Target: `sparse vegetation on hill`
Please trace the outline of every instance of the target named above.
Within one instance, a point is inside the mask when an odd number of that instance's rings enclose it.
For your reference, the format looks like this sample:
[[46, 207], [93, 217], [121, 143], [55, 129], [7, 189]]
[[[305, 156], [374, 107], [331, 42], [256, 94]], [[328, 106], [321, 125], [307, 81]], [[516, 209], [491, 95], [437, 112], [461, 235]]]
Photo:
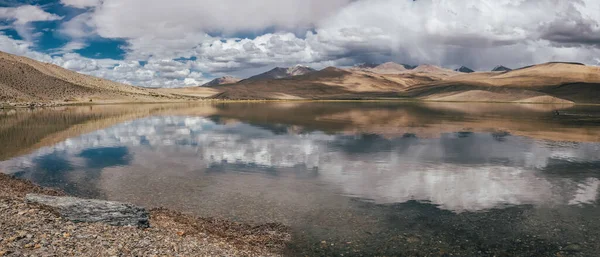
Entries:
[[181, 100], [197, 98], [192, 96], [174, 94], [158, 90], [131, 86], [74, 72], [55, 65], [40, 62], [27, 58], [0, 52], [0, 102], [22, 103], [26, 102], [45, 103], [87, 103], [91, 102], [100, 103], [123, 102], [148, 102]]

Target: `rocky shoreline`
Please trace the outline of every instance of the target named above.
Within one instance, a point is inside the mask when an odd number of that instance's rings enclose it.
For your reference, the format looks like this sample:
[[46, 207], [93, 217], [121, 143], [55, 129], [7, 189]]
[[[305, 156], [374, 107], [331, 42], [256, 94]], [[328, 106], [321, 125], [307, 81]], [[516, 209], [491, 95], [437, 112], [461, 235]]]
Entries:
[[63, 192], [38, 186], [29, 182], [0, 173], [0, 256], [241, 256], [279, 256], [291, 236], [288, 228], [279, 224], [252, 225], [211, 218], [200, 218], [165, 209], [153, 209], [148, 211], [150, 228], [139, 228], [135, 226], [115, 226], [100, 222], [92, 223], [70, 221], [56, 208], [26, 200], [26, 195], [31, 194], [51, 196], [66, 196]]

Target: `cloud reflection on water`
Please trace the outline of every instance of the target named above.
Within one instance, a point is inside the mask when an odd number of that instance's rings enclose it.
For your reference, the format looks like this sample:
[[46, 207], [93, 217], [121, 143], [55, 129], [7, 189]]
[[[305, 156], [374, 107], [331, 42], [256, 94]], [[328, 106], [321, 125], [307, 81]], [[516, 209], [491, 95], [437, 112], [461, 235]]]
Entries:
[[[490, 133], [447, 133], [435, 138], [400, 137], [391, 139], [373, 135], [333, 135], [320, 132], [300, 133], [283, 133], [279, 125], [276, 130], [242, 123], [219, 124], [208, 118], [187, 116], [157, 116], [131, 121], [69, 139], [53, 146], [40, 149], [31, 154], [0, 163], [0, 169], [25, 176], [39, 183], [57, 180], [77, 180], [76, 186], [91, 188], [102, 194], [138, 183], [147, 187], [148, 179], [136, 171], [161, 168], [155, 172], [147, 172], [147, 176], [161, 174], [163, 180], [151, 183], [165, 183], [173, 199], [191, 188], [177, 186], [169, 177], [174, 171], [164, 164], [177, 160], [178, 168], [202, 174], [216, 167], [238, 169], [249, 166], [253, 172], [262, 172], [278, 176], [288, 176], [298, 171], [297, 167], [313, 172], [313, 182], [325, 184], [339, 194], [365, 199], [379, 203], [400, 203], [412, 200], [431, 202], [440, 208], [457, 212], [486, 210], [511, 205], [591, 204], [596, 202], [600, 183], [594, 175], [574, 176], [569, 165], [589, 164], [597, 170], [599, 143], [560, 143], [507, 135], [501, 139]], [[69, 164], [69, 170], [39, 177], [40, 163], [51, 157]], [[106, 185], [105, 167], [123, 167], [118, 180], [108, 180], [118, 185]], [[551, 170], [557, 161], [563, 166], [558, 173], [547, 174], [544, 170]], [[99, 176], [80, 176], [97, 169]], [[149, 192], [129, 190], [129, 194], [146, 194]], [[249, 178], [228, 176], [228, 180]], [[80, 174], [78, 179], [69, 173]], [[137, 169], [142, 163], [145, 169]]]

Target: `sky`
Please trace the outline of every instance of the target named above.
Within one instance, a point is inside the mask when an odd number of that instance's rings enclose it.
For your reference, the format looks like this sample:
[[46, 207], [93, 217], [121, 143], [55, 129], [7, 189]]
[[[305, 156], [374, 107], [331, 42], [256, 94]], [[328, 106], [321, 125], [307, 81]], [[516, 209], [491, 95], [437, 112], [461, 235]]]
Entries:
[[318, 0], [63, 0], [0, 0], [0, 50], [58, 65], [71, 70], [128, 84], [149, 87], [176, 87], [200, 85], [216, 77], [229, 75], [243, 78], [280, 66], [306, 65], [318, 69], [330, 66], [350, 66], [361, 63], [381, 63], [389, 61], [413, 65], [432, 64], [450, 68], [466, 66], [476, 70], [490, 70], [499, 64], [513, 68], [551, 61], [571, 61], [600, 66], [600, 0]]

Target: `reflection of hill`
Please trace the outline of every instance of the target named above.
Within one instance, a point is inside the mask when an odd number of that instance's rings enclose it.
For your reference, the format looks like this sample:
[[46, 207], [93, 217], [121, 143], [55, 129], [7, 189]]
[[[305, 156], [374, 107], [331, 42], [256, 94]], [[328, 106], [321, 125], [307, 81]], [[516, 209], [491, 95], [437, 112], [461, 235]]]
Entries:
[[154, 115], [175, 115], [206, 116], [219, 123], [231, 123], [236, 120], [271, 130], [275, 133], [301, 133], [311, 131], [323, 131], [327, 133], [353, 134], [357, 133], [376, 134], [391, 137], [410, 135], [421, 137], [439, 137], [441, 133], [450, 133], [460, 131], [487, 132], [499, 132], [541, 139], [582, 142], [591, 141], [600, 141], [600, 130], [596, 129], [600, 121], [600, 111], [593, 107], [562, 105], [534, 105], [431, 103], [422, 104], [410, 103], [254, 103], [210, 104], [181, 104], [113, 105], [86, 107], [65, 107], [57, 109], [31, 110], [23, 110], [0, 113], [0, 156], [0, 160], [26, 153], [38, 148], [55, 144], [69, 138], [112, 126], [127, 121]]
[[350, 134], [359, 133], [370, 133], [393, 137], [411, 134], [421, 137], [438, 137], [442, 133], [450, 133], [460, 131], [489, 132], [501, 132], [541, 139], [584, 142], [589, 141], [600, 141], [600, 132], [597, 128], [600, 123], [600, 109], [592, 107], [565, 105], [498, 104], [458, 103], [423, 103], [386, 103], [297, 103], [293, 105], [285, 104], [243, 104], [219, 105], [217, 113], [223, 118], [233, 119], [252, 124], [282, 124], [301, 127], [308, 131], [317, 130]]
[[199, 104], [172, 104], [168, 105], [150, 104], [140, 105], [106, 105], [79, 107], [74, 106], [55, 109], [20, 110], [9, 114], [0, 112], [0, 157], [0, 161], [26, 153], [38, 148], [55, 144], [69, 138], [108, 127], [119, 123], [152, 115], [157, 115], [173, 113], [196, 115], [206, 115], [211, 113], [211, 106]]

